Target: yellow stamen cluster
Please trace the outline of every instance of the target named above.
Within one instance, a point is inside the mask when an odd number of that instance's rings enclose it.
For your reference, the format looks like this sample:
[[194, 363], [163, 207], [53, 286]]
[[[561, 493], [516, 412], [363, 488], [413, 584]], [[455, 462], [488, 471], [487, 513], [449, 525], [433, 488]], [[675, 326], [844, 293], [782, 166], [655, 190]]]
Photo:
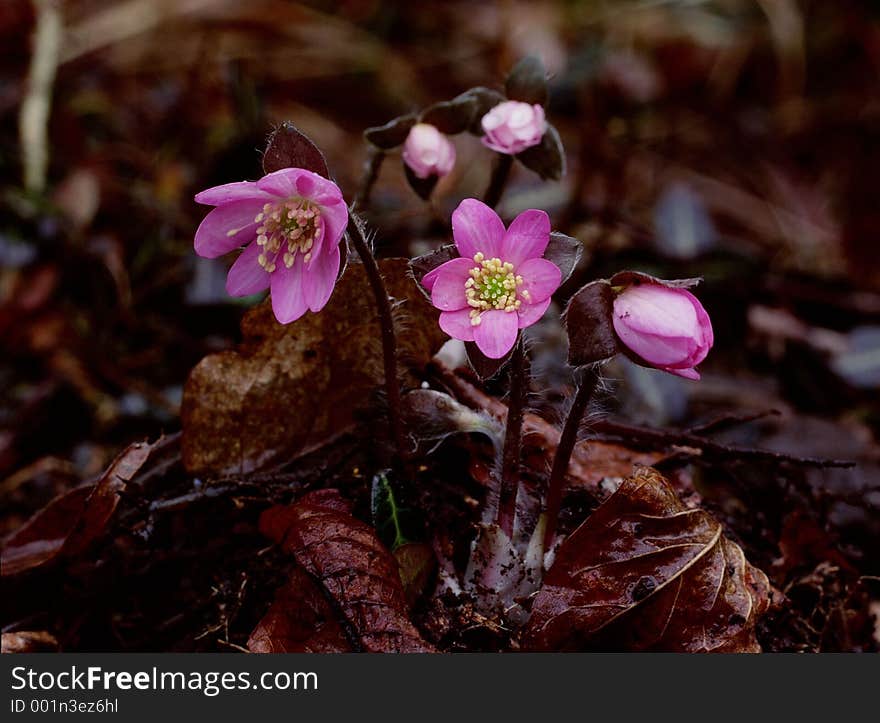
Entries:
[[[470, 271], [470, 277], [465, 284], [465, 291], [468, 303], [471, 308], [470, 315], [471, 325], [476, 326], [480, 324], [482, 311], [501, 310], [507, 312], [513, 312], [520, 308], [522, 302], [518, 297], [518, 289], [523, 283], [523, 278], [515, 274], [514, 265], [508, 262], [503, 262], [498, 258], [486, 259], [483, 253], [477, 253], [473, 258], [475, 265]], [[520, 293], [526, 299], [529, 293], [523, 289]]]
[[305, 263], [311, 260], [314, 243], [322, 223], [320, 208], [307, 200], [298, 198], [291, 198], [283, 201], [265, 204], [254, 220], [258, 225], [256, 243], [263, 249], [258, 258], [258, 264], [266, 271], [270, 273], [276, 270], [279, 255], [286, 268], [292, 268], [297, 253], [302, 253]]

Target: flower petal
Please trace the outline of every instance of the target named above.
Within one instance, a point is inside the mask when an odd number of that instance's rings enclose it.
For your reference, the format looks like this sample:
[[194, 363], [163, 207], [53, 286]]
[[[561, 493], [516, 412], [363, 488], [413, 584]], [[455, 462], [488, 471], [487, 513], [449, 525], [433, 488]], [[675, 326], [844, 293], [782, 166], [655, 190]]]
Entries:
[[264, 176], [256, 182], [259, 189], [276, 197], [285, 198], [295, 197], [301, 195], [297, 188], [297, 181], [301, 175], [309, 172], [303, 169], [295, 168], [284, 168], [268, 174]]
[[467, 298], [465, 292], [465, 285], [470, 276], [469, 272], [474, 266], [474, 262], [469, 259], [460, 257], [446, 262], [435, 270], [439, 272], [433, 282], [431, 292], [432, 303], [435, 307], [444, 311], [454, 311], [468, 307]]
[[667, 337], [650, 334], [630, 328], [626, 322], [615, 315], [612, 320], [615, 331], [622, 342], [639, 357], [652, 366], [663, 367], [687, 365], [695, 346], [693, 340], [687, 337]]
[[455, 311], [445, 311], [440, 314], [439, 321], [440, 328], [451, 337], [463, 341], [474, 341], [474, 327], [471, 323], [470, 314], [470, 309], [462, 309]]
[[[438, 276], [442, 272], [447, 269], [447, 265], [454, 261], [458, 261], [462, 257], [457, 257], [449, 261], [445, 262], [427, 272], [422, 278], [421, 283], [424, 288], [431, 292]], [[469, 260], [469, 264], [472, 268], [475, 264]], [[448, 268], [454, 269], [456, 267], [454, 266]]]
[[197, 203], [216, 206], [239, 200], [262, 199], [264, 203], [272, 197], [258, 188], [256, 182], [243, 181], [224, 184], [201, 191], [193, 198]]
[[474, 340], [482, 353], [489, 358], [496, 359], [504, 357], [510, 350], [516, 341], [518, 330], [518, 317], [517, 313], [498, 310], [489, 310], [481, 314], [481, 322], [474, 329], [473, 334]]
[[531, 304], [535, 304], [547, 299], [557, 290], [561, 283], [561, 270], [554, 263], [542, 258], [530, 258], [516, 268], [516, 274], [522, 276], [524, 284], [518, 289], [522, 300]]
[[304, 269], [303, 276], [303, 289], [306, 302], [310, 310], [314, 312], [320, 311], [326, 304], [333, 292], [336, 282], [340, 264], [340, 251], [338, 246], [334, 246], [314, 260], [312, 264]]
[[321, 216], [324, 227], [324, 232], [322, 244], [322, 248], [328, 249], [332, 246], [338, 246], [342, 238], [348, 223], [348, 209], [340, 194], [338, 201], [332, 202], [317, 201], [321, 204]]
[[279, 323], [286, 324], [295, 321], [305, 314], [308, 308], [303, 289], [303, 264], [301, 255], [297, 254], [293, 266], [288, 269], [283, 263], [279, 264], [274, 272], [270, 275], [271, 299], [273, 311]]
[[258, 293], [269, 287], [270, 275], [258, 264], [258, 257], [263, 249], [254, 241], [246, 247], [233, 264], [228, 273], [226, 283], [226, 291], [231, 296], [240, 297]]
[[691, 380], [698, 381], [701, 377], [699, 373], [693, 368], [676, 369], [674, 368], [666, 367], [661, 370], [669, 373]]
[[541, 319], [551, 303], [551, 299], [548, 298], [543, 301], [535, 304], [524, 304], [517, 310], [518, 322], [518, 327], [522, 329], [532, 325]]
[[194, 247], [197, 254], [207, 258], [216, 258], [237, 249], [255, 238], [257, 225], [254, 220], [257, 214], [261, 212], [264, 202], [263, 198], [231, 202], [214, 208], [205, 217], [196, 231], [194, 239]]
[[469, 198], [462, 201], [452, 214], [452, 225], [454, 241], [462, 257], [471, 259], [479, 252], [483, 253], [487, 258], [497, 257], [505, 231], [503, 223], [495, 211], [477, 199]]
[[530, 209], [519, 214], [508, 227], [499, 249], [502, 260], [511, 262], [517, 267], [528, 259], [542, 257], [549, 242], [549, 237], [551, 229], [549, 215], [542, 210]]
[[694, 303], [695, 297], [685, 290], [668, 288], [658, 284], [643, 284], [628, 288], [614, 300], [614, 315], [625, 319], [628, 327], [634, 331], [663, 336], [673, 337], [686, 336], [691, 337], [698, 324], [696, 309]]

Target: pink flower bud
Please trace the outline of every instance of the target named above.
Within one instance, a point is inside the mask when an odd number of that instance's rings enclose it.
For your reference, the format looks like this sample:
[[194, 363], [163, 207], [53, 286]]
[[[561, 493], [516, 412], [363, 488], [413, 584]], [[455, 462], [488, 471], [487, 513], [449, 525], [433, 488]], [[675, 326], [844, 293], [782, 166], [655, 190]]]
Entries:
[[537, 104], [533, 105], [517, 101], [505, 101], [494, 107], [482, 118], [481, 125], [486, 135], [482, 138], [483, 144], [499, 153], [514, 155], [540, 143], [547, 128], [543, 106]]
[[708, 315], [698, 299], [685, 289], [668, 287], [660, 284], [645, 283], [628, 287], [616, 297], [613, 304], [613, 327], [619, 339], [642, 364], [690, 379], [699, 379], [701, 375], [693, 368], [704, 360], [714, 341], [713, 329]]
[[404, 144], [403, 153], [403, 160], [418, 178], [423, 179], [433, 176], [441, 177], [447, 175], [454, 167], [456, 156], [455, 147], [448, 137], [443, 134], [434, 126], [426, 123], [418, 123], [412, 127]]

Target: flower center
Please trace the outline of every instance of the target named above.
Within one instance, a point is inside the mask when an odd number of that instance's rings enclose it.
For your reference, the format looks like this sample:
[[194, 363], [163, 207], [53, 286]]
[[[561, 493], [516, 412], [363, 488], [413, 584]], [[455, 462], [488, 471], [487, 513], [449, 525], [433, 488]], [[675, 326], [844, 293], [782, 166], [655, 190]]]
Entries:
[[[470, 270], [470, 277], [465, 284], [465, 291], [468, 303], [471, 308], [470, 315], [471, 325], [476, 326], [480, 324], [482, 311], [501, 310], [507, 312], [513, 312], [520, 308], [522, 302], [518, 297], [518, 289], [523, 283], [523, 278], [515, 274], [514, 265], [497, 258], [486, 259], [482, 253], [477, 253], [473, 258], [476, 265]], [[528, 299], [528, 292], [524, 290], [519, 294]]]
[[257, 244], [263, 249], [258, 258], [259, 265], [269, 273], [275, 271], [279, 256], [286, 268], [291, 268], [298, 252], [303, 254], [304, 262], [310, 262], [312, 255], [312, 248], [323, 223], [319, 206], [307, 200], [299, 198], [290, 198], [283, 201], [265, 204], [254, 220], [260, 224], [257, 228]]

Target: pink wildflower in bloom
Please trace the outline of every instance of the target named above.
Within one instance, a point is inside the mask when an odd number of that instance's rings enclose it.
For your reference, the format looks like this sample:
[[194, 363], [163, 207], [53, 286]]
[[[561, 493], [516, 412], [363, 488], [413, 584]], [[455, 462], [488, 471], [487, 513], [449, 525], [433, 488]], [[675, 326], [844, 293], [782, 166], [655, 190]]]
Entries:
[[505, 101], [492, 108], [480, 121], [485, 134], [482, 139], [483, 144], [498, 153], [514, 155], [540, 143], [547, 129], [544, 108], [538, 104], [531, 105], [521, 101]]
[[215, 258], [245, 246], [227, 275], [226, 290], [232, 296], [247, 296], [270, 288], [273, 312], [282, 325], [297, 320], [309, 310], [317, 313], [325, 306], [334, 288], [340, 264], [339, 244], [348, 222], [348, 211], [339, 188], [332, 182], [310, 171], [297, 168], [287, 168], [270, 173], [259, 180], [230, 183], [204, 190], [195, 196], [196, 202], [217, 207], [207, 214], [195, 234], [194, 245], [197, 254], [207, 258]]
[[418, 178], [425, 179], [431, 176], [441, 177], [446, 175], [453, 169], [456, 158], [455, 148], [451, 140], [434, 126], [426, 123], [418, 123], [411, 128], [404, 144], [402, 155], [404, 161]]
[[644, 364], [688, 379], [697, 380], [701, 377], [694, 367], [705, 359], [714, 341], [713, 329], [708, 315], [698, 299], [686, 289], [669, 287], [659, 284], [645, 283], [628, 287], [615, 298], [613, 305], [613, 327], [620, 341]]
[[465, 199], [452, 214], [453, 237], [460, 256], [437, 267], [424, 276], [422, 283], [431, 294], [433, 305], [442, 311], [439, 322], [442, 329], [452, 337], [464, 341], [473, 341], [485, 356], [494, 359], [503, 358], [516, 342], [519, 330], [537, 322], [548, 308], [552, 295], [561, 284], [561, 271], [556, 265], [542, 257], [549, 241], [550, 223], [545, 211], [530, 209], [518, 215], [506, 230], [499, 216], [490, 207], [475, 199]]

